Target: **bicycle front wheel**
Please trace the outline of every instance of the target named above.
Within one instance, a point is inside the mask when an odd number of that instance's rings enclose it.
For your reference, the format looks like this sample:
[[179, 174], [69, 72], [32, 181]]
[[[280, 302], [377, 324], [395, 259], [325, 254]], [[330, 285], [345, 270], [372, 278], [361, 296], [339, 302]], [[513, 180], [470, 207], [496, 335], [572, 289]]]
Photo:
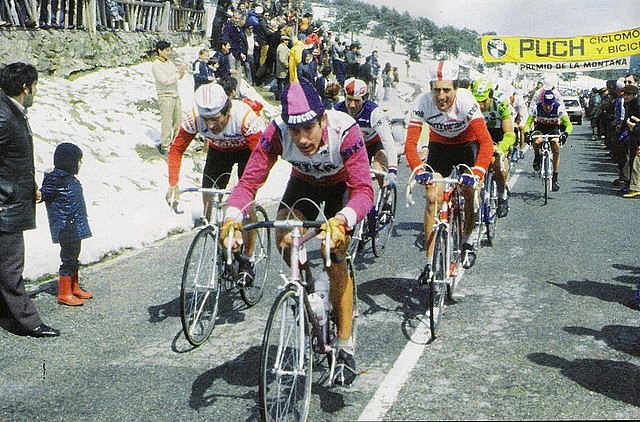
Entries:
[[430, 321], [430, 330], [432, 340], [437, 337], [441, 319], [444, 308], [445, 298], [447, 294], [447, 283], [449, 268], [449, 263], [447, 259], [446, 247], [448, 235], [444, 226], [440, 226], [437, 230], [434, 247], [434, 254], [432, 260], [432, 275], [429, 280], [428, 287], [428, 298]]
[[382, 189], [377, 206], [377, 212], [375, 228], [375, 232], [373, 235], [374, 240], [372, 243], [373, 254], [377, 257], [382, 256], [386, 250], [386, 244], [391, 235], [395, 219], [397, 192], [395, 185], [387, 185]]
[[205, 227], [198, 232], [192, 242], [185, 261], [182, 278], [180, 298], [181, 310], [181, 319], [183, 331], [188, 342], [194, 346], [199, 346], [207, 340], [214, 328], [217, 315], [220, 291], [220, 284], [217, 276], [223, 271], [224, 259], [223, 253], [218, 246], [217, 233], [210, 227]]
[[262, 346], [259, 392], [260, 408], [262, 420], [285, 421], [303, 421], [307, 419], [311, 394], [312, 370], [312, 342], [310, 336], [311, 329], [305, 306], [300, 307], [299, 297], [294, 289], [290, 288], [281, 292], [272, 306], [266, 325]]
[[550, 187], [551, 172], [550, 171], [550, 158], [549, 153], [545, 153], [543, 157], [543, 170], [544, 196], [544, 204], [547, 204], [548, 200], [548, 195]]
[[[267, 277], [270, 264], [271, 240], [271, 230], [268, 228], [255, 229], [255, 247], [253, 257], [254, 280], [252, 287], [245, 287], [240, 290], [241, 297], [248, 306], [253, 306], [262, 298], [264, 289], [265, 282]], [[268, 221], [268, 215], [262, 206], [257, 205], [256, 210], [257, 222]]]

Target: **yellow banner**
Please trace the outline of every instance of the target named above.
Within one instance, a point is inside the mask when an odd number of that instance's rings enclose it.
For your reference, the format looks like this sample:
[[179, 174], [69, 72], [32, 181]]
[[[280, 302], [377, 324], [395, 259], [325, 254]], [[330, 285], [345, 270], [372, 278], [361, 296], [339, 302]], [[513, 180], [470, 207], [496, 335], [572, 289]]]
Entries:
[[505, 62], [528, 63], [555, 62], [571, 62], [586, 61], [626, 57], [633, 55], [640, 54], [640, 28], [617, 32], [568, 38], [540, 38], [488, 35], [482, 36], [482, 52], [485, 62]]

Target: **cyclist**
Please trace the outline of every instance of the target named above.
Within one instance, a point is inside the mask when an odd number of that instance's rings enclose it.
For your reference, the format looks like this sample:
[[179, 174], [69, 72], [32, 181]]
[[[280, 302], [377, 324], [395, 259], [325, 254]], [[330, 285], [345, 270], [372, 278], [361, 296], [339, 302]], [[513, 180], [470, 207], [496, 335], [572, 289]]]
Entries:
[[381, 171], [386, 167], [387, 171], [386, 180], [378, 179], [380, 187], [385, 183], [395, 183], [397, 172], [397, 156], [395, 142], [392, 135], [388, 116], [382, 107], [368, 99], [368, 92], [367, 85], [364, 81], [354, 78], [349, 78], [344, 85], [345, 100], [338, 103], [333, 107], [337, 110], [345, 112], [355, 119], [364, 137], [369, 161], [373, 169]]
[[[283, 88], [281, 115], [268, 125], [257, 148], [253, 151], [246, 170], [230, 197], [222, 235], [223, 243], [228, 234], [230, 227], [241, 228], [242, 215], [240, 211], [255, 198], [256, 191], [264, 184], [270, 170], [280, 156], [292, 165], [292, 171], [277, 215], [278, 219], [288, 218], [292, 205], [296, 204], [292, 211], [297, 218], [314, 221], [320, 211], [307, 201], [295, 202], [301, 198], [308, 198], [319, 204], [324, 201], [324, 214], [331, 217], [328, 222], [330, 232], [333, 263], [326, 271], [331, 284], [330, 297], [338, 332], [336, 379], [346, 385], [352, 383], [356, 376], [353, 341], [351, 336], [352, 324], [353, 281], [348, 274], [345, 257], [349, 239], [348, 234], [373, 206], [373, 191], [365, 145], [362, 135], [353, 118], [336, 110], [325, 110], [321, 99], [312, 85], [294, 82]], [[290, 247], [290, 235], [276, 231], [276, 244], [288, 255]], [[236, 230], [232, 248], [238, 248], [243, 239]]]
[[[573, 128], [563, 103], [558, 100], [553, 90], [545, 90], [540, 94], [540, 98], [535, 106], [531, 108], [529, 116], [525, 124], [524, 129], [526, 134], [527, 142], [532, 143], [531, 132], [532, 126], [534, 130], [539, 131], [543, 134], [558, 134], [558, 138], [551, 138], [551, 148], [553, 157], [552, 191], [559, 191], [558, 176], [560, 165], [560, 145], [563, 145], [566, 141]], [[542, 140], [533, 140], [534, 157], [533, 166], [534, 171], [539, 171], [542, 163], [542, 158], [540, 151]]]
[[508, 194], [507, 181], [509, 169], [509, 161], [507, 157], [509, 150], [515, 143], [515, 134], [512, 121], [511, 111], [507, 100], [499, 101], [494, 94], [493, 83], [488, 79], [482, 78], [474, 81], [471, 86], [471, 90], [474, 97], [478, 103], [482, 112], [488, 129], [494, 144], [493, 149], [494, 150], [491, 166], [494, 172], [495, 178], [499, 193], [497, 215], [500, 219], [508, 214]]
[[514, 130], [516, 137], [516, 146], [513, 152], [513, 161], [517, 162], [519, 158], [524, 158], [525, 137], [523, 128], [528, 116], [528, 109], [523, 97], [517, 92], [513, 86], [508, 86], [505, 90], [505, 95], [508, 99], [510, 107]]
[[[405, 155], [412, 170], [422, 165], [417, 146], [424, 123], [430, 127], [428, 153], [426, 162], [436, 173], [435, 177], [448, 176], [455, 165], [466, 164], [471, 167], [476, 179], [482, 179], [491, 161], [493, 149], [493, 143], [478, 105], [470, 91], [458, 88], [458, 66], [450, 62], [438, 62], [431, 70], [430, 91], [421, 94], [414, 104], [407, 131], [405, 146]], [[431, 175], [425, 172], [419, 172], [414, 178], [420, 183], [426, 183], [427, 201], [424, 217], [427, 260], [427, 264], [421, 275], [421, 281], [428, 274], [434, 245], [434, 239], [432, 231], [435, 211], [442, 201], [442, 186], [428, 183]], [[463, 264], [464, 268], [470, 268], [475, 263], [475, 246], [467, 241], [475, 226], [474, 205], [474, 189], [465, 185], [463, 192], [465, 199], [465, 228], [463, 248], [464, 253]]]
[[[165, 197], [168, 204], [176, 210], [179, 199], [179, 190], [178, 183], [182, 156], [192, 141], [198, 134], [204, 138], [207, 147], [207, 157], [203, 172], [202, 187], [207, 188], [215, 187], [224, 188], [228, 183], [233, 164], [237, 163], [238, 178], [243, 173], [251, 151], [257, 145], [265, 126], [263, 120], [243, 101], [229, 99], [222, 86], [213, 83], [200, 86], [194, 93], [194, 101], [195, 105], [190, 113], [185, 113], [180, 130], [171, 144], [168, 155], [168, 176], [169, 188]], [[252, 262], [239, 259], [240, 263], [239, 278], [238, 282], [240, 286], [250, 286], [253, 280]], [[211, 216], [211, 204], [206, 195], [203, 195], [204, 216], [208, 221]], [[252, 239], [247, 239], [247, 247], [243, 255], [252, 257], [254, 243]], [[256, 218], [252, 211], [251, 217]]]

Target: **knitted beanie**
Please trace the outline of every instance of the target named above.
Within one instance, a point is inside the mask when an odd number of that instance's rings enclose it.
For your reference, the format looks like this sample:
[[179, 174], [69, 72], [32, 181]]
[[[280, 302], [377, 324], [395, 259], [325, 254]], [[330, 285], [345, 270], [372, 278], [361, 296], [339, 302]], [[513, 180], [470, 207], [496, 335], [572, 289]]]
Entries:
[[80, 148], [74, 144], [65, 142], [58, 145], [55, 150], [54, 155], [54, 164], [55, 168], [65, 171], [70, 174], [77, 174], [79, 170], [79, 163], [82, 158], [83, 154]]

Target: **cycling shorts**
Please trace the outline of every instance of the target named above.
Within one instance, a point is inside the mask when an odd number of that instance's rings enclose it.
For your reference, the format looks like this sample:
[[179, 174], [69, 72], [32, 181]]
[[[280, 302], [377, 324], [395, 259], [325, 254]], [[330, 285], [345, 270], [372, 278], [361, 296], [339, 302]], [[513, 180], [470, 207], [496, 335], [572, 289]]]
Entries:
[[445, 177], [449, 175], [454, 167], [459, 164], [465, 164], [470, 167], [474, 167], [479, 149], [479, 143], [475, 141], [452, 145], [430, 142], [427, 160], [426, 162], [434, 171], [439, 173]]
[[556, 125], [547, 125], [535, 124], [534, 127], [534, 131], [540, 131], [543, 135], [554, 134], [560, 134], [561, 127]]
[[241, 177], [243, 173], [248, 160], [251, 153], [248, 149], [246, 150], [231, 152], [223, 152], [209, 148], [203, 173], [202, 188], [208, 188], [215, 187], [219, 189], [225, 188], [229, 180], [231, 171], [234, 163], [238, 163], [238, 177]]
[[[346, 194], [347, 190], [346, 183], [340, 183], [333, 185], [323, 186], [313, 185], [299, 178], [291, 177], [284, 192], [279, 209], [290, 209], [296, 201], [302, 198], [308, 198], [320, 205], [324, 202], [324, 211], [327, 218], [333, 217], [343, 208], [347, 198]], [[301, 212], [306, 220], [316, 220], [319, 214], [319, 210], [315, 205], [308, 201], [300, 201], [295, 205], [295, 209]]]

